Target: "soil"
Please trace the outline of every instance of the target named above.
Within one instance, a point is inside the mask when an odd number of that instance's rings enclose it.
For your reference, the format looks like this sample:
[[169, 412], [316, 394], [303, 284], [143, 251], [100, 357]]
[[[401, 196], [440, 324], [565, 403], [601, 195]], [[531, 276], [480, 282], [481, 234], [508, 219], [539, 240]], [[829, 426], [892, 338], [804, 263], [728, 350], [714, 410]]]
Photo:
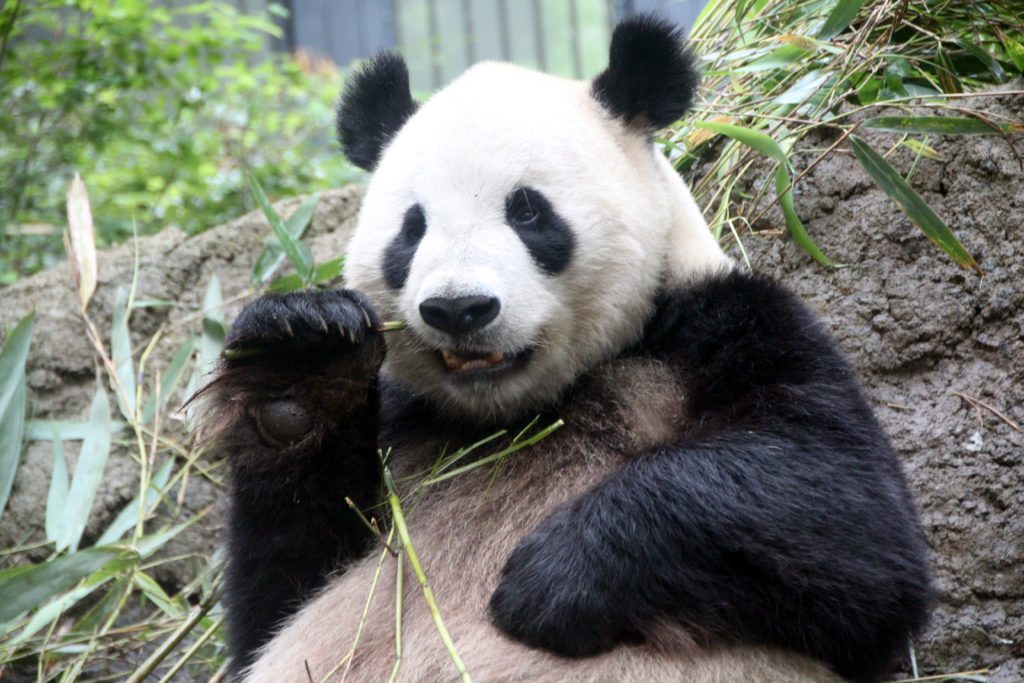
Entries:
[[[795, 203], [807, 229], [826, 254], [847, 267], [820, 267], [786, 235], [782, 215], [772, 210], [741, 238], [752, 267], [775, 275], [804, 298], [830, 328], [860, 372], [867, 393], [903, 460], [932, 550], [932, 562], [941, 597], [930, 626], [913, 644], [922, 674], [995, 667], [990, 681], [1017, 681], [1024, 670], [1024, 432], [1024, 221], [1024, 146], [996, 136], [929, 139], [940, 159], [919, 158], [900, 147], [888, 159], [905, 174], [913, 167], [911, 183], [952, 229], [979, 264], [980, 274], [958, 267], [915, 226], [863, 171], [846, 146], [814, 168], [795, 188]], [[261, 216], [251, 214], [191, 239], [172, 228], [140, 242], [139, 298], [174, 300], [174, 307], [138, 310], [131, 320], [136, 353], [158, 328], [166, 331], [151, 368], [163, 368], [182, 339], [201, 330], [198, 312], [210, 277], [219, 277], [226, 302], [247, 291], [250, 268], [269, 229]], [[30, 411], [35, 418], [85, 419], [97, 371], [75, 304], [66, 265], [60, 266], [6, 288], [0, 298], [0, 330], [35, 307], [38, 316], [29, 366]], [[52, 456], [49, 441], [30, 442], [0, 529], [0, 548], [40, 540]], [[212, 506], [212, 511], [178, 538], [168, 552], [208, 556], [218, 544], [223, 494], [220, 463], [205, 462], [210, 476], [191, 478], [182, 514]], [[362, 194], [355, 187], [324, 194], [319, 204], [308, 239], [319, 261], [340, 254]], [[121, 446], [108, 462], [104, 487], [93, 511], [86, 537], [95, 536], [136, 492], [136, 469]], [[100, 256], [100, 285], [90, 311], [100, 329], [107, 330], [116, 286], [131, 281], [132, 247], [123, 245]], [[1024, 116], [1024, 97], [981, 97], [973, 104], [1020, 121]], [[821, 136], [806, 140], [796, 157], [799, 170], [833, 140]], [[195, 569], [179, 561], [158, 577], [170, 587], [184, 583]], [[888, 150], [897, 140], [896, 135], [866, 135], [877, 150]], [[231, 320], [245, 299], [227, 305], [226, 318]], [[280, 205], [285, 214], [297, 201]]]

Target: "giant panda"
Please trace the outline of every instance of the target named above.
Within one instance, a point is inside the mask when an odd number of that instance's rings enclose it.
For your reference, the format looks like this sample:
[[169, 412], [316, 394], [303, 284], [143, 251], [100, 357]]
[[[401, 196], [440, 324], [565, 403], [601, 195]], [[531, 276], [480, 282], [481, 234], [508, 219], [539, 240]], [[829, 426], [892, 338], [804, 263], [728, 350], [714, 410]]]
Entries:
[[[344, 89], [337, 125], [347, 158], [373, 173], [345, 263], [345, 288], [261, 296], [243, 309], [228, 334], [226, 360], [207, 390], [206, 429], [232, 463], [226, 602], [234, 677], [253, 683], [352, 680], [446, 681], [459, 679], [454, 654], [475, 681], [813, 681], [878, 679], [925, 621], [933, 598], [922, 531], [898, 461], [835, 343], [802, 303], [770, 278], [746, 271], [721, 252], [684, 183], [652, 142], [654, 134], [689, 110], [698, 81], [693, 59], [672, 24], [643, 15], [616, 26], [607, 69], [590, 82], [571, 81], [504, 63], [479, 63], [420, 106], [410, 96], [407, 67], [399, 56], [384, 53], [359, 68]], [[346, 499], [387, 530], [381, 457], [403, 500], [408, 531], [451, 639], [446, 646], [405, 556], [399, 598], [397, 561]], [[460, 465], [509, 444], [521, 430], [564, 422], [563, 427], [499, 462], [416, 488], [440, 457], [506, 429], [503, 436], [472, 451]], [[405, 330], [381, 332], [385, 320], [407, 321]], [[400, 658], [397, 653], [395, 612], [401, 609]]]

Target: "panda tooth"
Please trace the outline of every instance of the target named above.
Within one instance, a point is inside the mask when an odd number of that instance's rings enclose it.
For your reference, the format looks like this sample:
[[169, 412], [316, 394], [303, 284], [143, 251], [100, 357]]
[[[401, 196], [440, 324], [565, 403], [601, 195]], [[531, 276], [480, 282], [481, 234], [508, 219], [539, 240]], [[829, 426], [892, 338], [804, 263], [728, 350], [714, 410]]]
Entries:
[[488, 354], [486, 359], [489, 364], [493, 366], [501, 363], [504, 359], [504, 354], [499, 351], [493, 351]]
[[459, 369], [462, 364], [461, 359], [452, 351], [446, 349], [442, 350], [442, 357], [449, 371], [455, 371]]

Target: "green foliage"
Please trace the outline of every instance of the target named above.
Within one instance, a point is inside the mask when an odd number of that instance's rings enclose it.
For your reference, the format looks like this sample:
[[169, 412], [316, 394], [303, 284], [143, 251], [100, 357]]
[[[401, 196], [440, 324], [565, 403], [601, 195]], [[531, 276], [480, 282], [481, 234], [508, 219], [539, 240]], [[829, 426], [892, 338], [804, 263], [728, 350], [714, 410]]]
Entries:
[[[907, 136], [986, 134], [1009, 135], [1024, 131], [1021, 121], [995, 121], [952, 100], [964, 92], [999, 85], [1022, 72], [1024, 61], [1017, 58], [1021, 38], [1020, 9], [1009, 3], [966, 3], [955, 0], [921, 3], [888, 0], [711, 0], [697, 21], [691, 36], [704, 60], [704, 89], [709, 95], [695, 123], [684, 123], [664, 143], [682, 173], [694, 175], [692, 186], [699, 205], [717, 207], [711, 227], [720, 237], [727, 228], [738, 242], [743, 231], [757, 224], [773, 200], [778, 202], [792, 238], [822, 265], [834, 265], [816, 246], [799, 219], [791, 188], [809, 168], [847, 142], [867, 172], [916, 225], [962, 266], [976, 267], [972, 258], [941, 219], [881, 155], [852, 133], [861, 127], [903, 135], [896, 143], [925, 156], [936, 156], [926, 140]], [[822, 128], [840, 139], [794, 176], [790, 151], [808, 134]], [[864, 121], [865, 111], [912, 107], [954, 111], [956, 116], [876, 116]], [[750, 197], [742, 180], [754, 166], [759, 154], [775, 164]], [[729, 138], [721, 145], [713, 144], [716, 134]]]
[[25, 366], [29, 349], [35, 313], [30, 313], [11, 330], [0, 350], [0, 513], [1, 515], [10, 494], [20, 457], [23, 436], [25, 429], [26, 397]]
[[0, 37], [7, 34], [7, 49], [0, 60], [0, 205], [0, 282], [9, 282], [59, 258], [65, 193], [71, 173], [79, 170], [90, 188], [100, 246], [130, 237], [134, 224], [142, 234], [173, 224], [193, 234], [254, 208], [246, 204], [245, 173], [257, 171], [271, 197], [297, 195], [342, 184], [358, 177], [333, 144], [333, 106], [341, 79], [332, 69], [315, 69], [268, 50], [269, 40], [280, 32], [269, 16], [243, 15], [224, 2], [205, 2], [176, 7], [139, 0], [26, 0], [6, 2], [0, 12]]

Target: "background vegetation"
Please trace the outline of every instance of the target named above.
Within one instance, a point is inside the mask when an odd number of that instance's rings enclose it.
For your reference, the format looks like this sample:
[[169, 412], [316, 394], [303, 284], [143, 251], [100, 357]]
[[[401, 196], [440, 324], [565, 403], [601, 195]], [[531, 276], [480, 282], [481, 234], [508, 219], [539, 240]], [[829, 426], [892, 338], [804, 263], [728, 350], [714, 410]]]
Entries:
[[[67, 233], [81, 312], [102, 376], [86, 421], [27, 420], [25, 365], [31, 350], [32, 316], [8, 330], [0, 359], [0, 514], [8, 497], [25, 439], [49, 440], [53, 447], [53, 477], [38, 536], [0, 553], [0, 666], [20, 680], [215, 680], [223, 675], [224, 647], [219, 599], [220, 557], [210, 557], [191, 582], [170, 592], [154, 577], [159, 567], [183, 560], [160, 553], [168, 541], [197, 519], [181, 505], [190, 477], [220, 477], [187, 435], [169, 419], [218, 354], [225, 330], [219, 284], [212, 280], [201, 310], [202, 332], [175, 350], [169, 366], [151, 382], [141, 381], [153, 352], [164, 343], [159, 334], [133, 349], [129, 333], [133, 312], [162, 303], [136, 300], [133, 282], [119, 290], [110, 329], [98, 329], [88, 310], [97, 281], [95, 248], [137, 230], [141, 233], [169, 223], [197, 231], [243, 211], [245, 175], [257, 176], [272, 196], [313, 190], [351, 177], [328, 141], [336, 75], [283, 59], [249, 62], [255, 43], [275, 30], [266, 18], [242, 18], [216, 2], [170, 11], [135, 2], [43, 0], [34, 4], [8, 3], [0, 13], [0, 77], [8, 103], [0, 117], [5, 134], [0, 149], [1, 206], [8, 232], [0, 259], [11, 280], [56, 258], [52, 235], [28, 236], [25, 224], [44, 223]], [[852, 153], [909, 217], [961, 266], [973, 267], [972, 257], [885, 157], [899, 145], [927, 157], [935, 135], [1016, 135], [1022, 122], [996, 119], [963, 106], [963, 94], [1005, 84], [1024, 70], [1020, 3], [886, 0], [717, 0], [710, 3], [692, 33], [706, 73], [701, 107], [662, 138], [665, 151], [692, 183], [721, 240], [738, 243], [777, 204], [793, 237], [820, 263], [832, 265], [803, 229], [790, 186], [808, 170], [790, 162], [800, 141], [811, 140], [812, 164], [832, 153]], [[300, 239], [314, 205], [312, 201], [281, 221], [254, 180], [250, 196], [267, 214], [274, 232], [253, 271], [253, 287], [293, 288], [336, 277], [341, 261], [315, 265]], [[101, 534], [84, 532], [111, 448], [131, 451], [138, 469], [138, 494]], [[873, 149], [858, 133], [863, 129], [893, 131], [893, 149]], [[67, 188], [66, 175], [75, 169], [87, 174], [91, 195], [78, 180]], [[82, 443], [73, 469], [63, 451], [68, 440]], [[985, 680], [982, 671], [950, 675], [950, 679]], [[61, 40], [11, 41], [33, 33]], [[293, 273], [273, 279], [284, 261]]]
[[172, 225], [194, 234], [254, 208], [245, 190], [245, 172], [259, 173], [273, 197], [291, 196], [338, 186], [358, 176], [355, 170], [343, 162], [333, 139], [333, 106], [341, 79], [334, 65], [265, 52], [268, 37], [280, 33], [271, 16], [241, 14], [224, 2], [200, 2], [173, 7], [144, 0], [36, 0], [6, 2], [0, 13], [0, 90], [4, 102], [0, 117], [0, 285], [60, 259], [65, 196], [70, 175], [79, 171], [88, 181], [93, 200], [97, 240], [102, 246]]

